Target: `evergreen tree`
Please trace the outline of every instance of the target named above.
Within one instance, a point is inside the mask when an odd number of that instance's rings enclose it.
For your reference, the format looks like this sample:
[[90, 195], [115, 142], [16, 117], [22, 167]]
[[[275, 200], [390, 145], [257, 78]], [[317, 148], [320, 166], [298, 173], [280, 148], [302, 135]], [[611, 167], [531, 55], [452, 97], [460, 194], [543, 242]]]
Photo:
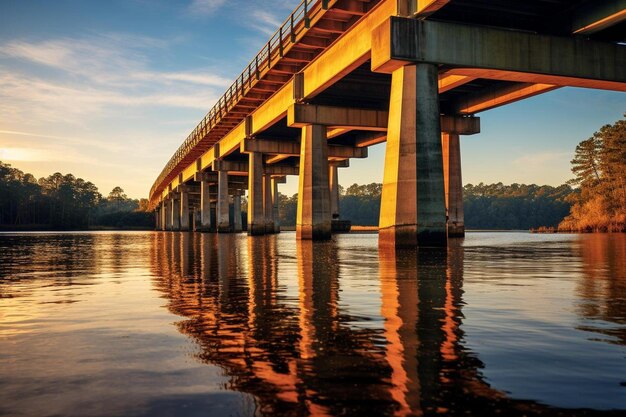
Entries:
[[576, 177], [570, 183], [579, 185], [579, 191], [571, 196], [571, 200], [574, 204], [570, 213], [558, 227], [563, 230], [582, 231], [626, 231], [626, 119], [622, 119], [611, 125], [605, 125], [590, 138], [579, 143], [576, 148], [575, 156], [572, 161], [572, 171]]

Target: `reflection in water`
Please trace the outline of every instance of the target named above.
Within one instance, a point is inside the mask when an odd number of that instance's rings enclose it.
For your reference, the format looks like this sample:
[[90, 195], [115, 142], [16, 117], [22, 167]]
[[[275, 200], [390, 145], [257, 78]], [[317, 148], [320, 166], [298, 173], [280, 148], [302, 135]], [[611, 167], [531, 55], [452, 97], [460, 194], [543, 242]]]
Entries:
[[[626, 240], [623, 235], [604, 235], [590, 234], [582, 237], [580, 242], [576, 242], [574, 249], [579, 255], [583, 262], [585, 275], [588, 279], [581, 280], [577, 291], [580, 299], [585, 300], [579, 304], [579, 315], [592, 321], [579, 328], [608, 336], [605, 340], [610, 343], [626, 345]], [[601, 320], [609, 326], [595, 326], [593, 321]]]
[[[191, 274], [158, 274], [157, 286], [167, 291], [171, 311], [190, 319], [180, 324], [182, 331], [195, 337], [202, 346], [201, 359], [220, 366], [231, 378], [231, 388], [253, 394], [257, 399], [260, 412], [269, 415], [435, 415], [465, 415], [469, 412], [487, 415], [619, 415], [614, 412], [553, 408], [534, 401], [513, 399], [485, 381], [479, 356], [463, 346], [463, 268], [466, 249], [457, 241], [445, 251], [395, 249], [381, 246], [378, 252], [377, 275], [379, 281], [381, 328], [353, 325], [357, 320], [341, 308], [342, 287], [340, 253], [346, 250], [335, 242], [324, 243], [296, 242], [295, 252], [278, 242], [275, 236], [264, 238], [203, 235], [194, 239], [182, 254], [202, 254], [195, 262], [202, 268]], [[584, 287], [579, 292], [582, 299], [608, 303], [612, 306], [582, 306], [584, 316], [623, 323], [624, 309], [624, 283], [624, 258], [614, 254], [624, 253], [624, 240], [609, 241], [611, 249], [584, 238], [578, 243], [585, 268]], [[297, 275], [297, 301], [280, 282], [294, 280]], [[158, 254], [153, 258], [157, 269], [169, 257]], [[597, 269], [607, 268], [603, 283], [598, 283]], [[184, 264], [175, 250], [172, 265]], [[167, 238], [159, 243], [167, 250]]]
[[327, 243], [296, 242], [292, 233], [252, 238], [243, 235], [182, 233], [102, 233], [98, 234], [0, 235], [0, 415], [250, 415], [313, 416], [362, 415], [415, 416], [430, 415], [533, 416], [625, 415], [626, 403], [626, 360], [626, 235], [544, 236], [520, 234], [471, 234], [442, 251], [378, 248], [375, 235], [342, 235]]

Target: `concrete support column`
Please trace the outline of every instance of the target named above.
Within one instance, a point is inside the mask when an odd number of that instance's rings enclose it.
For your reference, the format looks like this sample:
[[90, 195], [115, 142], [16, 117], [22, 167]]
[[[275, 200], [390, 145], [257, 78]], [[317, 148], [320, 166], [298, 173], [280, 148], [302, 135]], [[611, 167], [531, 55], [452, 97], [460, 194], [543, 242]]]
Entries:
[[263, 235], [265, 232], [265, 219], [263, 207], [263, 155], [258, 152], [253, 152], [249, 154], [248, 206], [248, 235]]
[[165, 201], [162, 201], [160, 206], [160, 213], [161, 221], [160, 219], [161, 230], [165, 231], [166, 229], [167, 231], [167, 205]]
[[204, 179], [200, 182], [201, 201], [200, 199], [200, 224], [199, 231], [210, 231], [211, 227], [211, 209], [210, 190], [210, 186], [209, 182]]
[[176, 198], [172, 198], [171, 201], [170, 217], [171, 219], [171, 226], [170, 230], [176, 231], [180, 230], [180, 201]]
[[242, 231], [242, 227], [241, 206], [241, 197], [239, 193], [238, 193], [233, 196], [233, 230], [236, 234]]
[[170, 201], [166, 200], [163, 201], [163, 205], [164, 211], [163, 209], [164, 221], [164, 230], [168, 230], [166, 231], [172, 230], [172, 226], [171, 207], [172, 205]]
[[420, 63], [403, 67], [393, 72], [383, 186], [381, 204], [379, 241], [384, 244], [392, 244], [400, 246], [445, 246], [447, 242], [446, 235], [445, 201], [442, 159], [437, 69], [437, 65]]
[[180, 193], [180, 231], [189, 231], [190, 227], [189, 222], [189, 195], [186, 189], [183, 188]]
[[328, 173], [328, 155], [326, 127], [321, 125], [306, 125], [302, 129], [299, 177], [299, 186], [296, 234], [298, 239], [324, 240], [331, 238], [331, 224], [330, 195]]
[[226, 233], [230, 232], [229, 205], [228, 180], [228, 171], [218, 171], [218, 186], [217, 209], [217, 229], [218, 233]]
[[274, 206], [272, 196], [273, 192], [271, 175], [265, 174], [263, 177], [263, 201], [265, 221], [265, 234], [274, 234]]
[[192, 225], [191, 230], [196, 231], [200, 231], [201, 229], [201, 219], [200, 212], [199, 208], [194, 208], [192, 212], [192, 220], [193, 224]]
[[459, 134], [453, 133], [442, 133], [442, 147], [444, 178], [445, 197], [447, 212], [447, 227], [448, 237], [463, 237], [465, 234], [464, 222], [463, 201], [462, 173], [461, 164], [460, 145]]
[[158, 208], [154, 211], [155, 219], [155, 230], [160, 230], [160, 222], [161, 218], [160, 211], [160, 207], [156, 207]]
[[271, 178], [271, 186], [272, 194], [271, 196], [273, 205], [274, 233], [280, 233], [279, 205], [278, 182], [276, 178]]
[[331, 217], [334, 221], [334, 219], [339, 219], [339, 199], [338, 168], [336, 164], [330, 163], [329, 170], [330, 196]]

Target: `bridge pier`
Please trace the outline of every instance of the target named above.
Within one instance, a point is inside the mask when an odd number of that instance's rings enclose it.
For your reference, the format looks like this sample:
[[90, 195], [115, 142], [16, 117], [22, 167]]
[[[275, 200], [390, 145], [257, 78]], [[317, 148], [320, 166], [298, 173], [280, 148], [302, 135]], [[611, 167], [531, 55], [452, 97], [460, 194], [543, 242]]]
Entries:
[[302, 129], [299, 175], [299, 186], [296, 233], [297, 239], [325, 240], [331, 238], [331, 221], [328, 154], [326, 126], [318, 124], [306, 124]]
[[182, 186], [180, 192], [180, 231], [189, 231], [190, 227], [189, 220], [189, 195], [188, 191], [185, 186]]
[[390, 101], [383, 187], [381, 202], [379, 242], [383, 244], [391, 244], [399, 246], [443, 246], [447, 245], [445, 207], [444, 180], [443, 175], [437, 65], [426, 63], [402, 66], [393, 72]]
[[157, 216], [157, 220], [156, 227], [157, 225], [157, 230], [161, 231], [164, 230], [163, 213], [163, 202], [160, 202], [157, 206], [157, 210], [156, 212]]
[[200, 220], [199, 224], [198, 231], [206, 232], [211, 230], [212, 225], [211, 218], [211, 207], [210, 188], [210, 184], [207, 178], [203, 175], [200, 179]]
[[339, 195], [338, 172], [338, 166], [333, 163], [329, 163], [330, 204], [331, 210], [331, 220], [338, 220], [340, 216], [339, 215]]
[[233, 231], [236, 233], [240, 233], [243, 229], [242, 225], [241, 210], [241, 196], [238, 191], [233, 197]]
[[167, 230], [167, 205], [165, 200], [164, 199], [161, 203], [161, 211], [160, 213], [161, 217], [161, 221], [160, 223], [161, 227], [162, 232], [163, 231]]
[[272, 179], [270, 174], [264, 174], [263, 179], [263, 204], [265, 223], [265, 234], [272, 234], [275, 232], [274, 225], [274, 211], [273, 192]]
[[169, 211], [169, 216], [171, 220], [170, 226], [170, 230], [175, 231], [180, 230], [180, 200], [174, 194], [171, 200], [171, 207]]
[[259, 152], [250, 152], [249, 157], [248, 197], [248, 235], [261, 235], [265, 234], [265, 219], [263, 207], [263, 154]]
[[452, 116], [446, 115], [441, 117], [441, 126], [442, 132], [441, 137], [443, 164], [445, 196], [447, 220], [447, 230], [448, 238], [461, 237], [465, 235], [463, 203], [463, 195], [462, 174], [460, 144], [460, 135], [472, 135], [480, 132], [480, 117], [465, 117], [458, 115]]
[[459, 133], [444, 133], [442, 135], [442, 146], [444, 177], [445, 194], [447, 214], [447, 233], [449, 238], [458, 237], [464, 237], [465, 233], [463, 203], [463, 192], [461, 162]]
[[230, 233], [229, 204], [228, 177], [228, 172], [221, 169], [218, 173], [218, 185], [217, 206], [216, 210], [217, 220], [217, 233]]
[[171, 230], [171, 216], [170, 212], [171, 208], [171, 203], [169, 199], [165, 199], [163, 202], [163, 208], [164, 208], [163, 212], [164, 220], [163, 224], [164, 226], [164, 230], [167, 231]]
[[340, 217], [339, 190], [338, 175], [338, 167], [347, 167], [349, 162], [347, 159], [343, 161], [335, 161], [329, 162], [329, 178], [330, 196], [331, 218], [331, 232], [336, 233], [345, 232], [349, 232], [351, 228], [351, 222], [348, 220], [342, 220]]
[[281, 179], [276, 177], [272, 177], [271, 182], [271, 187], [272, 195], [271, 193], [272, 203], [272, 207], [274, 224], [274, 228], [273, 233], [280, 233], [280, 226], [279, 207], [279, 203], [278, 184]]

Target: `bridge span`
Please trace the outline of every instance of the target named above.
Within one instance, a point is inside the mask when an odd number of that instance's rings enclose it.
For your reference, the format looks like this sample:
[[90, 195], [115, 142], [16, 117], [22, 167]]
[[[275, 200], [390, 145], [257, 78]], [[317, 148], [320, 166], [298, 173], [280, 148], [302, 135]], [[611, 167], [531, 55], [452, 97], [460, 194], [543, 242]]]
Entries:
[[340, 225], [337, 179], [338, 167], [348, 167], [350, 158], [366, 158], [368, 146], [387, 141], [380, 218], [380, 242], [401, 246], [443, 246], [449, 237], [464, 235], [459, 137], [480, 132], [479, 112], [566, 86], [626, 91], [626, 0], [303, 0], [172, 156], [150, 190], [150, 206], [156, 211], [157, 229], [241, 232], [241, 198], [247, 191], [247, 233], [254, 235], [278, 232], [277, 187], [289, 175], [299, 175], [297, 239], [329, 239], [334, 225]]

